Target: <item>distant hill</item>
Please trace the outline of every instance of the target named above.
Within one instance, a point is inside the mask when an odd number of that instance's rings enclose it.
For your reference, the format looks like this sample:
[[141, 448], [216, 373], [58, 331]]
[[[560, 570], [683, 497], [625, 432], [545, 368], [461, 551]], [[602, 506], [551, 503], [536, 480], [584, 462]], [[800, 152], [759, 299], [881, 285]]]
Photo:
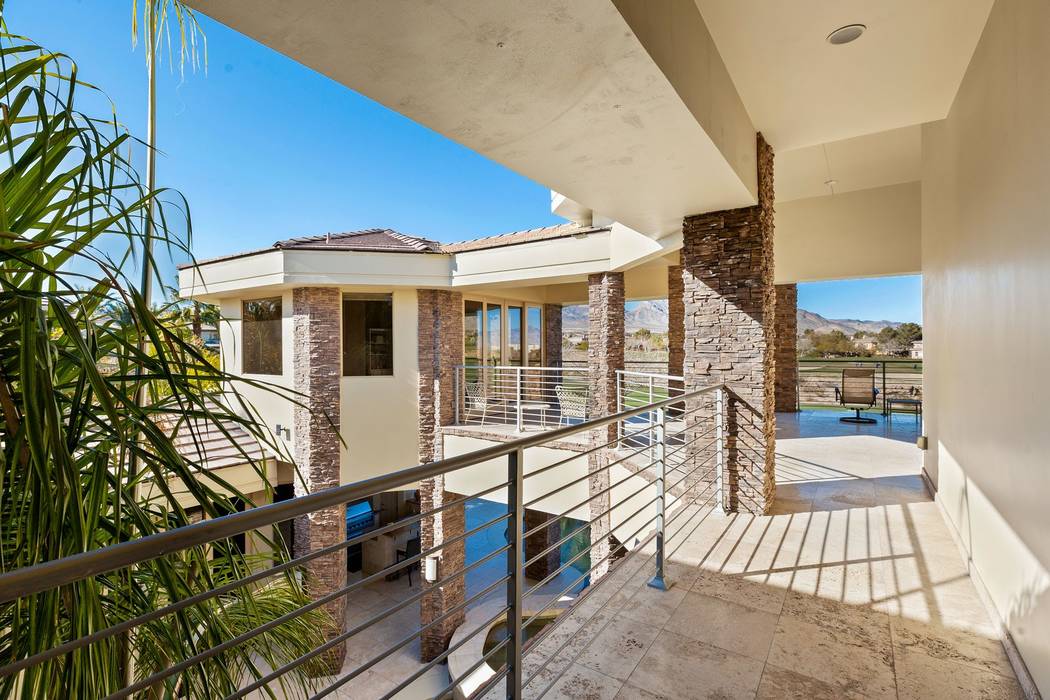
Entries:
[[860, 332], [874, 334], [886, 327], [897, 328], [902, 322], [883, 320], [878, 321], [849, 319], [828, 319], [818, 314], [799, 308], [798, 313], [798, 330], [800, 334], [811, 329], [817, 332], [829, 332], [838, 330], [850, 336]]
[[[800, 334], [809, 329], [820, 332], [840, 331], [851, 336], [858, 332], [875, 333], [885, 327], [898, 327], [902, 322], [884, 320], [878, 321], [850, 319], [828, 319], [818, 314], [799, 308], [798, 313], [798, 329]], [[658, 332], [666, 332], [668, 321], [667, 301], [663, 300], [633, 302], [625, 313], [626, 331], [632, 332], [643, 328]], [[586, 330], [588, 322], [588, 310], [586, 305], [566, 306], [563, 310], [563, 329], [568, 330]]]

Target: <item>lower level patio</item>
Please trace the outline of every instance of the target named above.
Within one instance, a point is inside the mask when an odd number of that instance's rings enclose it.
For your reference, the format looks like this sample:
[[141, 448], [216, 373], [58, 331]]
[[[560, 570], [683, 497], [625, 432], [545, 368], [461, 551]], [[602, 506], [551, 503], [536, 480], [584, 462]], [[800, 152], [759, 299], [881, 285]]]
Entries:
[[[921, 454], [914, 444], [918, 429], [913, 420], [899, 417], [867, 426], [841, 425], [833, 412], [778, 415], [777, 471], [778, 491], [775, 513], [766, 517], [699, 509], [670, 527], [668, 574], [674, 585], [666, 593], [645, 586], [655, 567], [651, 550], [637, 553], [586, 595], [525, 658], [526, 697], [569, 698], [660, 698], [1023, 697], [1003, 646], [945, 522], [919, 475]], [[416, 644], [346, 685], [337, 697], [378, 698], [419, 667]], [[367, 654], [410, 632], [418, 622], [418, 606], [410, 606], [396, 617], [351, 640], [344, 673], [360, 665]], [[351, 599], [347, 614], [355, 620], [409, 592], [406, 580], [371, 585], [357, 605]], [[440, 666], [397, 697], [425, 697], [448, 682]], [[469, 588], [483, 587], [486, 581], [470, 580]], [[488, 696], [503, 697], [502, 685]], [[499, 576], [486, 569], [480, 576]]]

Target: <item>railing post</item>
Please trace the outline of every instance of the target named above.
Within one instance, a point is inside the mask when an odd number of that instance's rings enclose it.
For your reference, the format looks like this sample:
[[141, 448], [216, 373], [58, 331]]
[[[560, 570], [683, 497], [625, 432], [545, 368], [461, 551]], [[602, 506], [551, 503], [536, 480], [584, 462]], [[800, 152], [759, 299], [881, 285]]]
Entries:
[[648, 586], [664, 591], [668, 590], [672, 583], [665, 577], [665, 526], [666, 504], [666, 479], [667, 467], [666, 463], [665, 422], [666, 412], [664, 408], [659, 408], [655, 410], [656, 418], [653, 437], [655, 444], [655, 459], [657, 470], [657, 502], [656, 567], [655, 575], [648, 582]]
[[718, 500], [724, 513], [726, 510], [726, 503], [723, 490], [724, 478], [723, 474], [725, 465], [724, 460], [725, 428], [725, 389], [720, 387], [715, 392], [715, 458], [716, 492]]
[[883, 416], [888, 416], [887, 403], [887, 384], [886, 369], [887, 363], [884, 361], [881, 362], [882, 386], [883, 410]]
[[[623, 375], [621, 371], [617, 369], [616, 374], [616, 391], [617, 413], [623, 412], [625, 403], [623, 395]], [[617, 436], [618, 440], [623, 440], [624, 431], [623, 420], [618, 420], [616, 424], [617, 430]], [[617, 446], [620, 447], [619, 443]]]
[[522, 368], [518, 366], [515, 370], [516, 384], [515, 388], [517, 412], [516, 415], [516, 428], [518, 432], [523, 432], [523, 419], [522, 396]]
[[523, 532], [524, 517], [523, 496], [523, 467], [524, 463], [523, 450], [519, 448], [508, 455], [508, 540], [509, 550], [507, 554], [507, 606], [508, 610], [506, 659], [507, 663], [506, 696], [509, 700], [518, 700], [521, 696], [522, 687], [523, 615], [522, 595], [524, 588], [524, 555]]
[[460, 376], [462, 372], [465, 376], [465, 367], [458, 366], [454, 368], [454, 424], [458, 426], [460, 423], [460, 407], [462, 399], [462, 387], [465, 386], [465, 381], [461, 384]]

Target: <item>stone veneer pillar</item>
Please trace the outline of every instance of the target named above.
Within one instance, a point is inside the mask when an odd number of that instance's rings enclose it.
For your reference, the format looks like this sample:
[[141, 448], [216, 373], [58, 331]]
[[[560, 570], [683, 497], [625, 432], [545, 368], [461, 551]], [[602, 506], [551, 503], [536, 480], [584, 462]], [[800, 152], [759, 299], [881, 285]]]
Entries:
[[[531, 559], [547, 548], [555, 544], [562, 537], [559, 519], [554, 520], [534, 534], [526, 538], [524, 544], [525, 557], [526, 561]], [[556, 548], [525, 568], [525, 576], [533, 580], [541, 580], [558, 569], [560, 562], [560, 548]], [[541, 526], [554, 516], [542, 511], [526, 508], [524, 512], [524, 529], [528, 531]]]
[[[294, 288], [292, 294], [293, 320], [293, 373], [294, 389], [302, 394], [300, 400], [306, 405], [294, 408], [295, 456], [302, 480], [295, 480], [294, 495], [299, 496], [337, 486], [340, 482], [340, 443], [337, 431], [340, 419], [341, 332], [341, 291], [331, 288]], [[312, 512], [295, 521], [293, 550], [296, 557], [345, 541], [345, 505]], [[316, 599], [346, 586], [346, 550], [309, 560], [305, 567], [305, 588], [311, 598]], [[340, 597], [323, 606], [331, 618], [331, 626], [324, 631], [327, 640], [342, 633], [345, 625], [345, 597]], [[322, 656], [325, 673], [336, 673], [342, 668], [347, 645], [339, 644]]]
[[797, 338], [797, 284], [782, 284], [776, 285], [775, 330], [775, 358], [776, 362], [775, 385], [775, 411], [780, 412], [796, 412], [798, 408], [798, 361]]
[[[774, 468], [775, 417], [774, 406], [775, 361], [774, 356], [775, 293], [773, 281], [773, 151], [758, 134], [758, 205], [686, 217], [684, 221], [682, 257], [686, 321], [684, 374], [687, 392], [721, 381], [730, 387], [728, 398], [724, 505], [729, 509], [760, 513], [769, 512], [775, 493]], [[705, 400], [703, 409], [689, 417], [703, 422], [698, 430], [710, 425], [713, 403]]]
[[545, 364], [550, 367], [561, 367], [563, 358], [562, 315], [563, 308], [561, 304], [543, 304], [544, 345], [546, 354]]
[[[617, 409], [617, 370], [624, 369], [624, 314], [625, 292], [623, 272], [608, 272], [588, 276], [589, 317], [588, 348], [589, 386], [591, 395], [589, 418], [615, 413]], [[610, 508], [610, 494], [606, 492], [589, 501], [590, 519], [591, 559], [594, 569], [591, 574], [591, 582], [598, 581], [608, 570], [609, 540], [611, 525], [609, 514], [600, 515]], [[616, 446], [615, 444], [588, 454], [589, 494], [594, 495], [610, 486], [609, 454]], [[610, 425], [593, 431], [590, 438], [593, 448], [617, 439], [617, 425]]]
[[[668, 267], [667, 275], [668, 293], [668, 334], [667, 338], [668, 352], [668, 367], [667, 374], [671, 376], [683, 376], [685, 332], [683, 279], [683, 271], [680, 265]], [[682, 392], [683, 382], [676, 380], [669, 380], [668, 385], [670, 397]]]
[[[463, 363], [463, 317], [462, 294], [450, 290], [417, 290], [418, 306], [418, 397], [419, 459], [423, 464], [443, 457], [443, 439], [440, 426], [451, 424], [454, 416], [454, 366]], [[459, 504], [421, 520], [421, 550], [426, 551], [465, 532], [465, 508]], [[441, 586], [434, 586], [431, 592], [420, 601], [421, 625], [426, 625], [465, 601], [465, 577], [460, 576]], [[465, 611], [450, 616], [421, 634], [421, 659], [428, 663], [446, 650], [454, 630], [465, 620]], [[445, 489], [445, 475], [421, 481], [419, 490], [421, 512], [429, 511], [462, 497]], [[465, 566], [465, 541], [460, 541], [442, 548], [438, 554], [438, 579], [445, 579]]]

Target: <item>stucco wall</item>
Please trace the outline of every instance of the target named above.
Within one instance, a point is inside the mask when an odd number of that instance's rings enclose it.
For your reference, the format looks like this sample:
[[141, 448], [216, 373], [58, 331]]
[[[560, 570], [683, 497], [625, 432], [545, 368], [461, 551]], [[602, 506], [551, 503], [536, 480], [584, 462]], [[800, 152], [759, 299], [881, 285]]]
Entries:
[[937, 486], [937, 497], [967, 550], [974, 573], [983, 582], [1044, 697], [1050, 694], [1050, 494], [1050, 431], [1046, 427], [1046, 398], [1050, 393], [1047, 359], [1050, 346], [1050, 175], [1050, 71], [1050, 46], [1044, 36], [1050, 21], [1050, 6], [1043, 0], [997, 0], [947, 120], [924, 126], [922, 194], [926, 431], [930, 440], [924, 467]]
[[832, 195], [776, 203], [776, 230], [774, 238], [775, 280], [777, 284], [823, 280], [919, 273], [921, 269], [921, 187], [918, 181]]
[[343, 483], [357, 481], [418, 464], [417, 425], [418, 396], [417, 311], [416, 290], [393, 291], [393, 308], [394, 372], [392, 376], [342, 377], [341, 431], [349, 449], [342, 452], [341, 467]]
[[[415, 289], [345, 288], [344, 292], [359, 290], [374, 292], [393, 291], [394, 353], [394, 374], [390, 376], [368, 377], [341, 377], [340, 431], [347, 446], [340, 454], [341, 483], [355, 481], [415, 465], [418, 461], [416, 440], [417, 390], [417, 314]], [[293, 430], [290, 439], [281, 438], [291, 455], [295, 444], [292, 403], [286, 399], [242, 382], [237, 387], [272, 430], [278, 424]], [[220, 305], [224, 320], [220, 325], [222, 360], [227, 370], [242, 374], [241, 341], [241, 299], [223, 299]], [[274, 376], [248, 375], [252, 379], [287, 387], [292, 388], [292, 352], [291, 291], [282, 293], [282, 351], [283, 374]], [[264, 297], [265, 293], [246, 298]]]
[[[220, 310], [223, 320], [219, 323], [221, 358], [225, 370], [259, 382], [275, 385], [283, 389], [289, 389], [293, 386], [292, 371], [292, 299], [290, 290], [285, 292], [261, 293], [246, 295], [245, 299], [282, 296], [282, 375], [244, 375], [242, 349], [241, 298], [227, 298], [220, 301]], [[291, 455], [294, 448], [293, 413], [293, 404], [285, 398], [268, 390], [251, 386], [243, 381], [236, 384], [236, 388], [253, 407], [269, 428], [273, 431], [278, 424], [293, 431], [289, 440], [279, 436], [287, 448], [286, 455]]]
[[[634, 476], [621, 465], [614, 465], [610, 469], [610, 483], [623, 482], [611, 490], [611, 504], [624, 503], [611, 512], [613, 533], [631, 549], [635, 546], [632, 534], [641, 539], [652, 529], [644, 524], [656, 514], [655, 504], [643, 509], [644, 504], [655, 497], [655, 486], [642, 489], [644, 482], [641, 477]], [[498, 458], [475, 466], [462, 469], [447, 475], [446, 487], [460, 494], [469, 495], [495, 486], [507, 478], [507, 458]], [[587, 456], [581, 456], [543, 474], [526, 479], [523, 498], [526, 502], [550, 492], [588, 473]], [[585, 504], [568, 513], [569, 517], [587, 521], [592, 517], [586, 506], [588, 485], [585, 479], [549, 497], [536, 503], [532, 508], [551, 514], [562, 513], [579, 504]], [[569, 458], [573, 453], [565, 450], [542, 447], [526, 449], [524, 471], [526, 475], [541, 468]], [[449, 458], [490, 447], [495, 443], [483, 439], [454, 435], [444, 435], [445, 458]], [[502, 489], [483, 496], [487, 500], [506, 503], [506, 490]], [[668, 510], [672, 509], [677, 499], [668, 495]], [[627, 518], [641, 509], [633, 518]]]

